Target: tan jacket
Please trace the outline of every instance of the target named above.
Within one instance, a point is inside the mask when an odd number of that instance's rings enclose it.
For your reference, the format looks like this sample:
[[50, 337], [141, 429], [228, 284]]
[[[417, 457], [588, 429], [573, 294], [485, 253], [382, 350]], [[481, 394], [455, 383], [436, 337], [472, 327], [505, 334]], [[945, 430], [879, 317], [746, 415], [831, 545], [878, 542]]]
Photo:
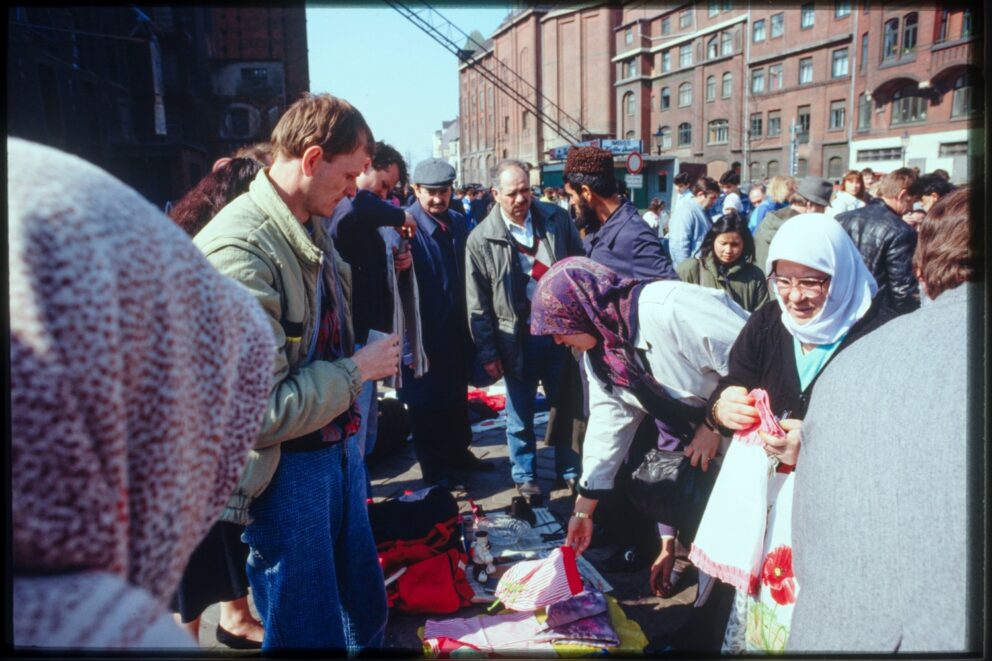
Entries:
[[[251, 184], [249, 190], [229, 204], [196, 235], [194, 242], [217, 269], [241, 283], [255, 296], [269, 316], [276, 346], [273, 385], [261, 431], [241, 479], [221, 518], [235, 523], [248, 524], [250, 502], [266, 489], [279, 463], [280, 443], [320, 429], [346, 410], [357, 396], [362, 384], [356, 364], [349, 357], [330, 362], [317, 359], [304, 365], [315, 328], [317, 280], [321, 262], [327, 254], [337, 270], [343, 294], [343, 344], [350, 353], [354, 344], [350, 309], [351, 269], [339, 256], [319, 219], [313, 219], [313, 238], [277, 194], [263, 169]], [[331, 277], [325, 265], [325, 278]]]

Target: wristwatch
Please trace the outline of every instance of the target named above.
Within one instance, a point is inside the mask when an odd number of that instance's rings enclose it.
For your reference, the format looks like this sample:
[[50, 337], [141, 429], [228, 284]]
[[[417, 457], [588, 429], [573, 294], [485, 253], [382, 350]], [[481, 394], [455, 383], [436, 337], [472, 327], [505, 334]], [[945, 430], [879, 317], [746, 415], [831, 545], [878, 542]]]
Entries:
[[590, 519], [592, 518], [591, 514], [584, 512], [580, 512], [576, 511], [572, 513], [572, 517], [580, 519]]

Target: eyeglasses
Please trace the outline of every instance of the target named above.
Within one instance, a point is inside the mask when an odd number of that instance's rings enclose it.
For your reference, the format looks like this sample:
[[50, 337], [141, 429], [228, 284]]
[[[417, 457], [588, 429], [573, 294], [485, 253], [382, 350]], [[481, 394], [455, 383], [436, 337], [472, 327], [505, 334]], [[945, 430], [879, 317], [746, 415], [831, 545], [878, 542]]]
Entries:
[[812, 298], [820, 295], [825, 291], [827, 286], [831, 279], [830, 276], [822, 278], [802, 278], [796, 280], [772, 273], [767, 280], [776, 287], [780, 296], [786, 297], [793, 288], [797, 288], [801, 296], [805, 298]]

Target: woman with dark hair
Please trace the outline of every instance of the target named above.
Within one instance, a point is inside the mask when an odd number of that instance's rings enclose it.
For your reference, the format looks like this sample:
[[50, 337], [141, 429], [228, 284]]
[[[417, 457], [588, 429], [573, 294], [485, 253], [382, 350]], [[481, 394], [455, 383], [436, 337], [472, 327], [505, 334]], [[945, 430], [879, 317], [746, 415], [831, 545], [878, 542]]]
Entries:
[[[222, 520], [215, 523], [194, 551], [171, 600], [171, 608], [185, 628], [198, 640], [201, 615], [210, 604], [220, 603], [220, 615], [215, 634], [218, 642], [236, 649], [255, 649], [261, 646], [263, 627], [252, 614], [247, 601], [248, 583], [246, 569], [249, 547], [240, 540], [244, 527]], [[233, 158], [206, 176], [178, 202], [168, 215], [191, 237], [196, 235], [222, 208], [246, 191], [263, 164], [251, 158]]]
[[168, 215], [178, 225], [192, 237], [196, 235], [220, 210], [236, 197], [247, 191], [249, 185], [260, 169], [264, 167], [263, 163], [252, 158], [233, 158], [206, 176], [171, 209]]
[[759, 267], [753, 264], [755, 247], [753, 238], [747, 227], [747, 221], [736, 211], [731, 209], [715, 222], [704, 238], [698, 257], [689, 259], [681, 263], [676, 270], [682, 281], [725, 290], [742, 307], [749, 312], [755, 311], [770, 298], [764, 274]]

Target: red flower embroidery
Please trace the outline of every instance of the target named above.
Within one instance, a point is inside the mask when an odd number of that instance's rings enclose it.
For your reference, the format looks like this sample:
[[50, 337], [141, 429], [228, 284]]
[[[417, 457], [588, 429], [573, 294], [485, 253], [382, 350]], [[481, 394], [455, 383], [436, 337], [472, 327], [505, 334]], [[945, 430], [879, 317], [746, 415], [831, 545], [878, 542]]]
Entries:
[[784, 605], [794, 603], [796, 596], [796, 585], [792, 565], [792, 552], [791, 547], [782, 545], [776, 548], [768, 554], [763, 565], [762, 572], [763, 582], [768, 586], [770, 594], [777, 604]]

